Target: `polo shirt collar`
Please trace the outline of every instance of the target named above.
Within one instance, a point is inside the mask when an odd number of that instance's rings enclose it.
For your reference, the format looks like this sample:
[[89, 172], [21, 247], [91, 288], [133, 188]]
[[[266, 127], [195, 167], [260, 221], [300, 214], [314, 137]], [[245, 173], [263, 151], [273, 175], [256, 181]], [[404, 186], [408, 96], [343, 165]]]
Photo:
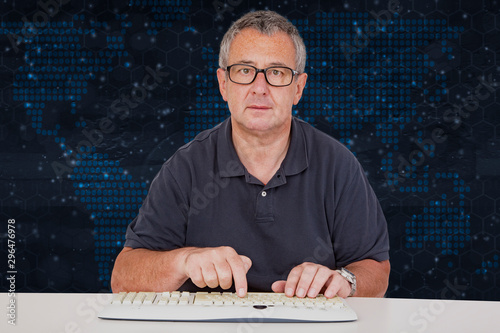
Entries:
[[[219, 171], [223, 171], [222, 177], [236, 177], [245, 175], [245, 169], [238, 156], [234, 147], [232, 136], [231, 116], [222, 123], [218, 134], [217, 155]], [[285, 176], [290, 176], [300, 173], [308, 167], [308, 154], [303, 130], [299, 124], [300, 120], [292, 116], [291, 136], [290, 145], [286, 156], [279, 171], [283, 171]]]

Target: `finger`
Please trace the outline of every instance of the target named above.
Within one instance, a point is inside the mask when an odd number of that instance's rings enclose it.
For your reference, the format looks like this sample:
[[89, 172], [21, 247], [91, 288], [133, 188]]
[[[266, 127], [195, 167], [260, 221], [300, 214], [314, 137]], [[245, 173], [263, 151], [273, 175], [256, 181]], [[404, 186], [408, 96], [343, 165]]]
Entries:
[[337, 295], [344, 298], [347, 297], [350, 291], [342, 292], [341, 293], [341, 288], [343, 283], [348, 283], [344, 278], [337, 273], [338, 274], [334, 274], [323, 295], [327, 298], [332, 298], [336, 295]]
[[287, 297], [291, 297], [295, 295], [298, 283], [300, 279], [303, 270], [303, 266], [299, 264], [299, 266], [294, 267], [290, 272], [287, 278], [285, 287], [284, 292]]
[[273, 292], [278, 293], [284, 293], [286, 282], [285, 280], [279, 280], [274, 282], [271, 287], [273, 291]]
[[232, 285], [233, 278], [232, 271], [231, 267], [230, 266], [226, 260], [223, 261], [217, 262], [216, 262], [214, 266], [217, 274], [218, 283], [222, 289], [229, 289]]
[[[242, 261], [241, 256], [234, 256], [228, 257], [228, 262], [231, 268], [232, 275], [234, 282], [236, 292], [239, 297], [244, 297], [247, 292], [247, 283], [246, 274], [249, 268], [247, 260], [245, 265], [244, 258]], [[251, 266], [251, 260], [250, 263]]]
[[207, 286], [204, 274], [213, 266], [211, 262], [202, 259], [204, 255], [204, 250], [196, 248], [191, 249], [185, 259], [185, 272], [187, 277], [198, 287], [203, 288]]
[[207, 264], [202, 266], [201, 269], [203, 277], [203, 279], [206, 285], [210, 288], [216, 288], [219, 284], [219, 283], [216, 270], [213, 264], [211, 262]]
[[[319, 265], [305, 265], [297, 285], [296, 294], [297, 296], [301, 298], [306, 296], [318, 271], [319, 269]], [[318, 292], [313, 290], [313, 292]]]
[[324, 266], [320, 266], [317, 270], [313, 280], [311, 283], [307, 292], [307, 296], [311, 298], [315, 298], [318, 294], [331, 280], [332, 274], [333, 276], [333, 271], [328, 268]]
[[250, 258], [246, 256], [243, 255], [239, 255], [240, 259], [242, 260], [245, 267], [246, 273], [251, 268], [252, 264], [252, 262]]
[[188, 274], [188, 275], [193, 283], [198, 287], [201, 288], [203, 288], [207, 286], [204, 280], [201, 268], [200, 267], [196, 267], [196, 268], [191, 270]]

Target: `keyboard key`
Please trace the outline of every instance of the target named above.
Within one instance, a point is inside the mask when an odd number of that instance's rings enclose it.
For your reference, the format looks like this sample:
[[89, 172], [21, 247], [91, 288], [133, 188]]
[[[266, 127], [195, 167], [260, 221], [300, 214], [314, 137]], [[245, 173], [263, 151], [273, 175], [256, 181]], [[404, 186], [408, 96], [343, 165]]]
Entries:
[[137, 294], [136, 292], [132, 292], [128, 293], [122, 303], [123, 304], [127, 305], [131, 305], [132, 303], [132, 302]]
[[137, 305], [138, 305], [142, 304], [146, 296], [146, 293], [144, 292], [139, 292], [134, 299], [132, 303], [132, 304]]
[[156, 293], [154, 292], [148, 292], [144, 293], [146, 294], [143, 304], [148, 305], [154, 304], [153, 303], [156, 297]]
[[168, 292], [164, 292], [160, 297], [158, 304], [161, 305], [165, 305], [169, 302], [170, 298], [170, 293]]
[[167, 305], [170, 306], [174, 306], [178, 305], [179, 301], [180, 300], [174, 297], [171, 297], [168, 302]]
[[210, 296], [208, 292], [198, 292], [195, 297], [194, 302], [195, 305], [209, 305], [213, 304], [213, 300]]
[[189, 302], [189, 296], [181, 296], [178, 302], [179, 305], [187, 305]]
[[127, 293], [125, 292], [121, 292], [117, 294], [115, 294], [113, 295], [112, 304], [122, 304], [124, 298], [126, 297]]

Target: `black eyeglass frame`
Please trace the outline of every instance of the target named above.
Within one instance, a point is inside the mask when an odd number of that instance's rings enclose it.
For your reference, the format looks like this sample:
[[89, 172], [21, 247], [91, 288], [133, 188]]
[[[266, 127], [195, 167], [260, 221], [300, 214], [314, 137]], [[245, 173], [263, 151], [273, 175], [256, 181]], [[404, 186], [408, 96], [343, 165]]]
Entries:
[[[252, 84], [255, 80], [258, 74], [262, 72], [265, 78], [267, 83], [271, 86], [276, 87], [285, 87], [291, 85], [295, 77], [296, 76], [300, 74], [300, 72], [293, 70], [293, 69], [286, 66], [271, 66], [264, 69], [260, 69], [254, 66], [247, 64], [241, 64], [237, 63], [226, 67], [224, 70], [228, 73], [228, 76], [231, 81], [232, 82], [237, 84], [246, 85]], [[267, 77], [266, 72], [268, 70], [275, 68], [284, 68], [288, 69], [292, 71], [292, 77], [290, 83], [289, 83], [285, 85], [275, 85], [270, 83]], [[230, 74], [230, 68], [237, 65], [251, 67], [255, 69], [255, 74], [253, 79], [248, 83], [242, 83], [233, 81]]]

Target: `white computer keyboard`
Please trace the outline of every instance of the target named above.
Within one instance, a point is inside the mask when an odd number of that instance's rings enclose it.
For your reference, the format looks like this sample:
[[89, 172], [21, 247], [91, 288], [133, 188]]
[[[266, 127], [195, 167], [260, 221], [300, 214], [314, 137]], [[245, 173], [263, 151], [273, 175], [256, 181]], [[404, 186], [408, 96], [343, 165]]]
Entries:
[[273, 293], [260, 293], [250, 292], [243, 298], [238, 297], [235, 293], [180, 292], [176, 291], [159, 293], [151, 292], [135, 292], [114, 294], [111, 303], [105, 306], [99, 314], [99, 318], [106, 319], [134, 320], [169, 321], [204, 321], [227, 322], [326, 322], [349, 321], [357, 320], [357, 315], [344, 299], [337, 297], [328, 299], [321, 295], [315, 298], [308, 298], [288, 297], [283, 294]]

